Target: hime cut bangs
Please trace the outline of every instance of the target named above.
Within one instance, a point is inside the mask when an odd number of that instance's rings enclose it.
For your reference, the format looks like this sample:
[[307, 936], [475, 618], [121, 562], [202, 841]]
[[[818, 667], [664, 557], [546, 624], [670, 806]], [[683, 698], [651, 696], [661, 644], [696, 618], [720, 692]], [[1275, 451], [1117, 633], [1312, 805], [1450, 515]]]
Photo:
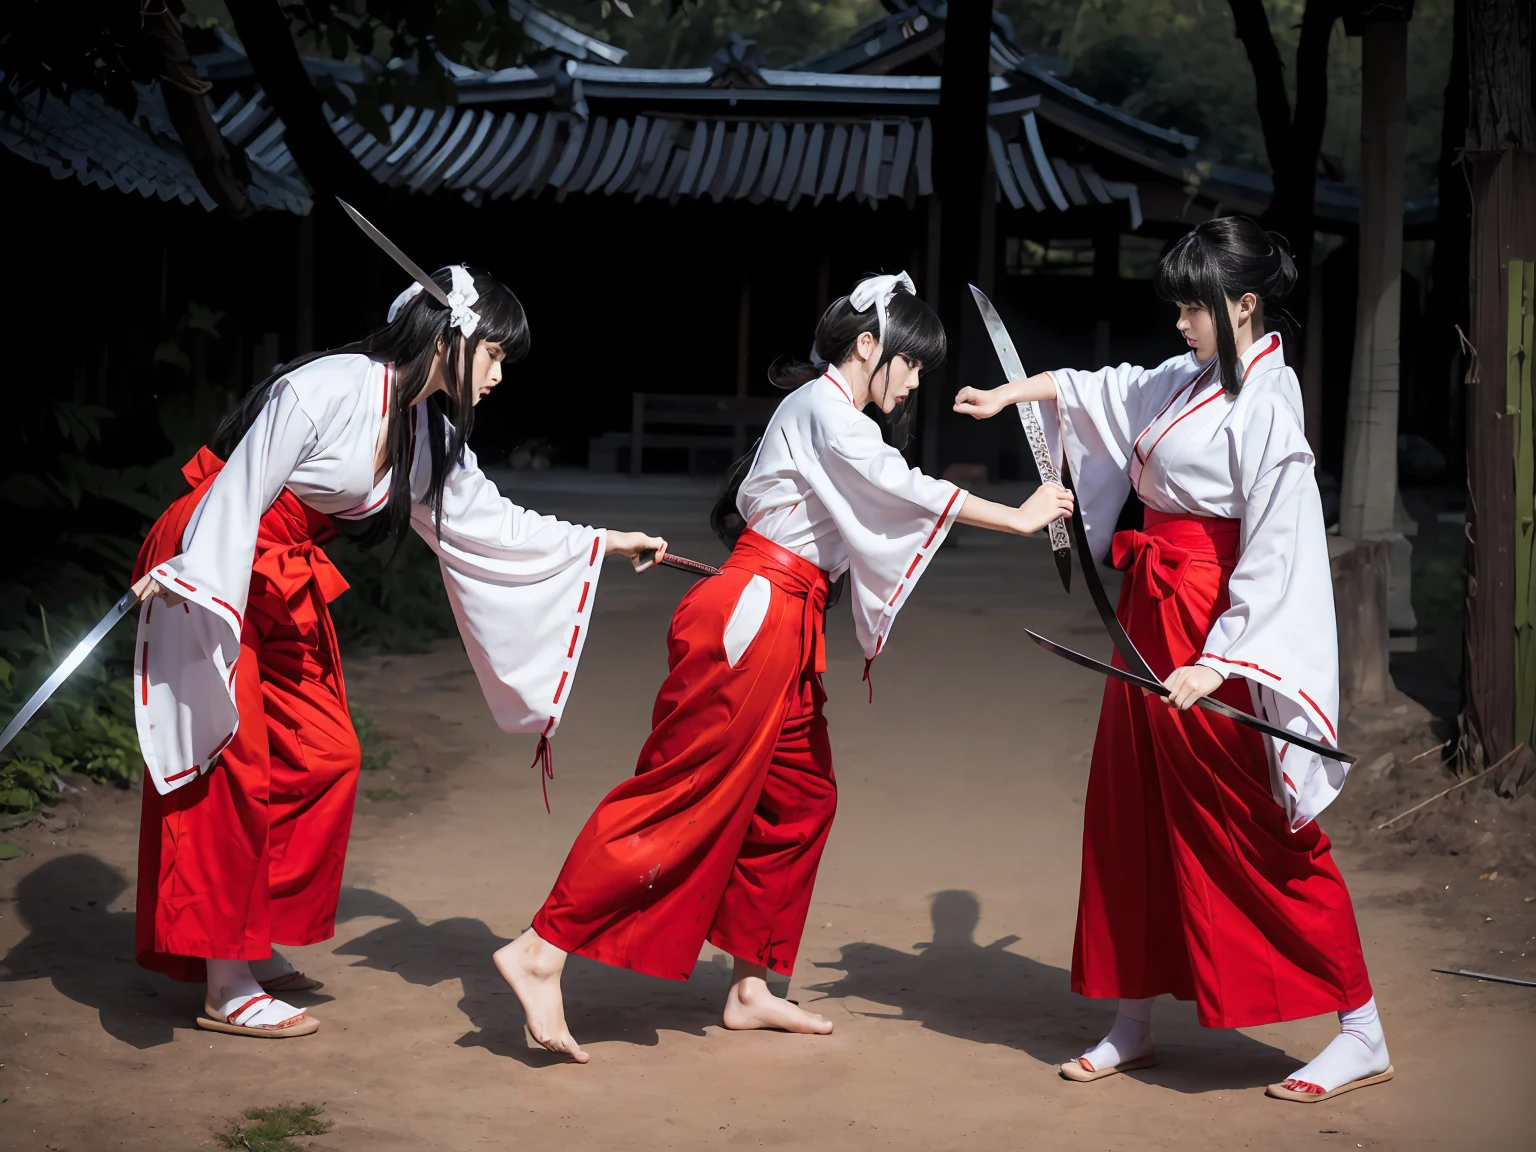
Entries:
[[1182, 236], [1160, 261], [1154, 277], [1154, 288], [1160, 298], [1176, 305], [1203, 308], [1210, 316], [1217, 340], [1217, 356], [1223, 389], [1230, 395], [1236, 395], [1242, 385], [1222, 274], [1213, 253], [1202, 241], [1198, 229]]

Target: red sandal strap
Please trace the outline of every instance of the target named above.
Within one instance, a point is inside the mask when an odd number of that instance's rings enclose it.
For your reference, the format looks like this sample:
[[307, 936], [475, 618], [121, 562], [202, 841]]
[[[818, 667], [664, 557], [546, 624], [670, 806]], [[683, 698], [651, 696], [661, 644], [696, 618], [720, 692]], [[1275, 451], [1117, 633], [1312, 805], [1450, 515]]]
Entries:
[[227, 1022], [239, 1026], [243, 1026], [238, 1018], [243, 1015], [263, 1001], [270, 1001], [274, 999], [271, 995], [263, 993], [250, 999], [234, 1011], [228, 1014], [226, 1018]]

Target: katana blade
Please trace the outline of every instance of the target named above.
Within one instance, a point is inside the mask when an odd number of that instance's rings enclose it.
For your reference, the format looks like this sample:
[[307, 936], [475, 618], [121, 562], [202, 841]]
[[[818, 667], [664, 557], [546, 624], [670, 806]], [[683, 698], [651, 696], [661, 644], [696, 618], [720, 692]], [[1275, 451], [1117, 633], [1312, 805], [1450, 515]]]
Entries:
[[[1314, 752], [1347, 765], [1355, 762], [1356, 757], [1271, 724], [1248, 713], [1244, 713], [1210, 697], [1203, 697], [1195, 702], [1202, 707], [1246, 725], [1274, 738]], [[1044, 649], [1081, 666], [1141, 688], [1161, 697], [1170, 696], [1170, 690], [1159, 681], [1102, 662], [1056, 643], [1026, 628], [1026, 633]]]
[[[971, 290], [992, 344], [1008, 380], [1024, 379], [1027, 374], [1004, 323], [987, 296], [972, 284]], [[1026, 402], [1018, 405], [1027, 441], [1042, 482], [1060, 484], [1060, 478], [1051, 457], [1037, 402]], [[1059, 576], [1065, 589], [1071, 591], [1071, 543], [1067, 528], [1061, 517], [1048, 525], [1048, 535]]]
[[124, 595], [75, 647], [31, 697], [0, 734], [0, 750], [4, 749], [65, 680], [71, 675], [95, 648], [107, 633], [139, 600], [132, 590]]
[[452, 308], [446, 292], [419, 266], [354, 208], [338, 196], [337, 201], [353, 222], [406, 272], [421, 285], [423, 289], [446, 308]]
[[642, 554], [641, 569], [656, 564], [673, 568], [700, 576], [716, 576], [721, 574], [721, 569], [708, 564], [669, 553], [646, 552]]

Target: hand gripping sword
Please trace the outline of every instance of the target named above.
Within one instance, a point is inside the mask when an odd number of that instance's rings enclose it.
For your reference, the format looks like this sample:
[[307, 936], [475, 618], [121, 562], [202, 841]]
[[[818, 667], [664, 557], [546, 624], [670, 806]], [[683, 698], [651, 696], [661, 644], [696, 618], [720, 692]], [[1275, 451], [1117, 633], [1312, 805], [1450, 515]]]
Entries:
[[131, 590], [121, 597], [112, 608], [75, 647], [31, 697], [0, 734], [0, 750], [4, 749], [21, 729], [40, 709], [57, 689], [87, 657], [123, 615], [138, 603], [138, 596]]
[[[1002, 319], [986, 295], [972, 284], [971, 290], [986, 329], [1006, 375], [1009, 381], [1023, 379], [1027, 375]], [[1042, 482], [1061, 484], [1061, 478], [1052, 460], [1045, 436], [1037, 402], [1029, 402], [1018, 405], [1028, 443]], [[1048, 525], [1049, 539], [1057, 569], [1064, 588], [1070, 592], [1071, 578], [1071, 547], [1067, 526], [1062, 517]]]

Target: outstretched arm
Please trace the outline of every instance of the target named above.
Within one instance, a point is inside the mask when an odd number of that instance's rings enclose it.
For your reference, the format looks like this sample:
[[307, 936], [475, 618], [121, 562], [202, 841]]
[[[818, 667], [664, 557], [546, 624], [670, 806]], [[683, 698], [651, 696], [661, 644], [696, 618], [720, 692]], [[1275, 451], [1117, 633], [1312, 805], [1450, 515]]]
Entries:
[[1058, 392], [1054, 377], [1047, 371], [1021, 380], [1010, 381], [997, 388], [988, 390], [966, 387], [958, 392], [953, 407], [953, 411], [979, 419], [990, 418], [1008, 407], [1021, 403], [1056, 400]]
[[1024, 504], [1014, 507], [989, 501], [969, 492], [956, 517], [959, 523], [1021, 535], [1031, 535], [1059, 518], [1072, 516], [1073, 494], [1061, 486], [1047, 483], [1042, 485]]

